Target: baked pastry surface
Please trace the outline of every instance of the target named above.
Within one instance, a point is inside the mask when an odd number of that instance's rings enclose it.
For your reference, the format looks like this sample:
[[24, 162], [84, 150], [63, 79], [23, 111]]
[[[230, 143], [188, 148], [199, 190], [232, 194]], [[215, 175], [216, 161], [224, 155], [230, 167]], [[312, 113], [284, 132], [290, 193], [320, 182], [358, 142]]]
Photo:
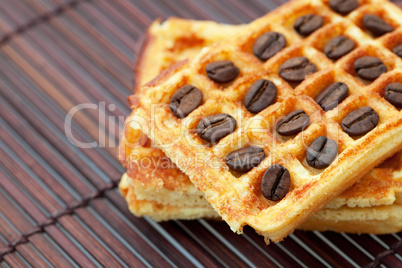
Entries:
[[[343, 189], [355, 181], [376, 164], [398, 148], [399, 142], [395, 133], [386, 140], [379, 138], [386, 133], [391, 133], [391, 128], [398, 132], [398, 122], [399, 112], [381, 98], [381, 87], [400, 77], [399, 68], [400, 60], [382, 46], [398, 37], [399, 30], [374, 41], [350, 22], [374, 8], [373, 4], [364, 5], [349, 15], [350, 21], [339, 18], [317, 2], [309, 3], [298, 1], [287, 6], [293, 13], [284, 15], [285, 8], [252, 23], [246, 30], [247, 34], [236, 40], [234, 47], [229, 48], [217, 46], [205, 50], [194, 61], [180, 64], [154, 81], [140, 93], [142, 102], [140, 108], [149, 100], [165, 101], [166, 97], [155, 93], [161, 85], [168, 87], [176, 85], [186, 77], [190, 77], [199, 83], [205, 82], [213, 90], [207, 90], [204, 95], [211, 94], [210, 99], [198, 109], [199, 114], [209, 113], [221, 105], [231, 113], [238, 111], [245, 118], [254, 118], [246, 112], [231, 105], [234, 101], [242, 98], [241, 93], [231, 89], [245, 85], [257, 77], [265, 77], [276, 82], [279, 89], [278, 101], [272, 109], [268, 108], [258, 115], [266, 119], [280, 116], [281, 111], [290, 111], [296, 107], [301, 108], [310, 114], [313, 122], [307, 130], [303, 138], [297, 136], [291, 141], [280, 140], [275, 134], [266, 136], [252, 137], [257, 141], [269, 138], [272, 142], [265, 147], [268, 154], [274, 149], [280, 157], [287, 154], [290, 147], [292, 153], [287, 156], [288, 169], [295, 174], [296, 179], [292, 179], [293, 189], [281, 208], [289, 209], [291, 203], [302, 199], [307, 202], [305, 198], [311, 192], [318, 193], [314, 189], [323, 188], [317, 184], [333, 183], [333, 192], [310, 201], [325, 203], [339, 192], [339, 187]], [[277, 207], [282, 201], [275, 205], [262, 199], [258, 194], [248, 192], [246, 185], [256, 186], [257, 178], [264, 168], [259, 166], [253, 171], [252, 178], [231, 178], [231, 173], [226, 176], [237, 187], [237, 194], [231, 188], [227, 197], [233, 197], [236, 211], [243, 212], [237, 217], [229, 211], [220, 210], [221, 215], [232, 225], [232, 229], [239, 230], [243, 224], [260, 226], [259, 222], [261, 218], [256, 216], [262, 211]], [[321, 173], [306, 167], [301, 159], [304, 153], [301, 144], [309, 141], [320, 133], [328, 133], [338, 137], [338, 144], [342, 151], [338, 158], [337, 162]], [[354, 140], [344, 134], [338, 127], [330, 125], [343, 117], [341, 114], [369, 103], [382, 112], [379, 127], [362, 138]], [[247, 46], [258, 31], [265, 31], [276, 23], [280, 26], [274, 28], [287, 33], [288, 42], [299, 43], [288, 48], [262, 65], [247, 53]], [[320, 84], [339, 78], [346, 79], [351, 85], [352, 94], [340, 104], [337, 112], [313, 114], [320, 109], [310, 97], [317, 93], [309, 91], [309, 85]], [[223, 56], [229, 56], [243, 72], [238, 83], [224, 90], [224, 94], [214, 91], [215, 84], [205, 80], [198, 65], [204, 66], [207, 62]], [[311, 61], [315, 60], [320, 72], [310, 76], [292, 94], [290, 86], [276, 75], [282, 63], [289, 58], [302, 55], [307, 56]], [[292, 33], [283, 25], [285, 15], [294, 16], [297, 10], [312, 10], [327, 15], [328, 24], [301, 43], [300, 38]], [[334, 64], [322, 55], [317, 40], [324, 40], [335, 28], [344, 33], [348, 31], [361, 42], [357, 49]], [[392, 71], [382, 76], [373, 83], [367, 86], [351, 75], [350, 65], [358, 56], [375, 54], [385, 62]], [[351, 195], [330, 204], [334, 208], [346, 205], [353, 206], [359, 205], [364, 206], [392, 204], [392, 190], [385, 194], [381, 193], [374, 197], [373, 192], [364, 200], [362, 192], [356, 191], [355, 201]], [[186, 170], [200, 189], [207, 193], [207, 199], [217, 207], [227, 200], [216, 194], [221, 188], [210, 189], [206, 186], [201, 178], [209, 175], [220, 176], [210, 169], [202, 170], [193, 166]], [[171, 151], [164, 149], [170, 156], [179, 151], [181, 158], [192, 156], [187, 143], [182, 143]], [[200, 150], [212, 157], [222, 157], [235, 147], [232, 144], [221, 150]], [[370, 154], [367, 145], [377, 146], [378, 150], [383, 147], [379, 143], [395, 145], [389, 151], [374, 155]], [[274, 240], [279, 240], [284, 228], [277, 234], [274, 228], [269, 227], [270, 231], [263, 230], [265, 227], [256, 227], [263, 233], [271, 233], [270, 237]], [[165, 112], [158, 115], [157, 121], [177, 125], [173, 118]], [[352, 166], [350, 174], [331, 173], [327, 170], [338, 170], [348, 167], [353, 160], [360, 164]], [[297, 214], [285, 219], [281, 216], [279, 221], [288, 226], [296, 226]], [[246, 203], [238, 202], [237, 196], [245, 195], [247, 200], [255, 201], [258, 208], [253, 207], [247, 208]], [[162, 133], [166, 129], [158, 128], [161, 133], [159, 141], [169, 141], [171, 133]], [[315, 211], [305, 202], [306, 207], [298, 209], [303, 215]], [[187, 187], [184, 178], [179, 184], [171, 186], [174, 191], [180, 191], [180, 187]], [[244, 137], [244, 128], [232, 134], [241, 141]], [[351, 149], [366, 156], [362, 159], [347, 153]], [[299, 199], [294, 193], [302, 186], [304, 198]], [[310, 180], [307, 185], [303, 174], [321, 179]], [[278, 157], [270, 157], [265, 164], [276, 162]], [[383, 8], [391, 10], [390, 17], [393, 13], [394, 7], [387, 4]], [[226, 186], [222, 180], [222, 185], [217, 184], [225, 190]], [[340, 175], [339, 179], [334, 180], [334, 174]], [[269, 19], [271, 23], [267, 26], [263, 24]], [[222, 164], [221, 171], [228, 172]], [[146, 109], [140, 111], [146, 115]], [[167, 178], [162, 175], [158, 179]], [[173, 73], [173, 77], [167, 77]], [[293, 213], [290, 208], [289, 213]]]

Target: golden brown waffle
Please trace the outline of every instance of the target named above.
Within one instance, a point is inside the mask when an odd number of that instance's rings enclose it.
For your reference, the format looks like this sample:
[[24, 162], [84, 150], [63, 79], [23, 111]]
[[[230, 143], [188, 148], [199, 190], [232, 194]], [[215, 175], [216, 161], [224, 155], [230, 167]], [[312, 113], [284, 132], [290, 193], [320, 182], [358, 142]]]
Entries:
[[[240, 123], [240, 129], [213, 148], [207, 148], [189, 132], [185, 135], [192, 140], [192, 147], [185, 139], [170, 147], [163, 147], [164, 151], [189, 174], [193, 182], [206, 194], [207, 198], [235, 231], [240, 231], [243, 225], [248, 224], [267, 237], [275, 241], [279, 240], [310, 214], [354, 182], [373, 166], [400, 146], [400, 141], [396, 138], [400, 131], [400, 113], [374, 92], [376, 88], [372, 86], [365, 87], [359, 95], [352, 95], [341, 104], [341, 111], [346, 113], [367, 103], [379, 109], [380, 123], [377, 128], [358, 140], [354, 140], [340, 130], [336, 114], [330, 112], [325, 115], [309, 97], [302, 95], [294, 96], [290, 95], [285, 99], [289, 86], [278, 78], [275, 74], [283, 62], [290, 57], [304, 55], [317, 65], [318, 69], [326, 72], [331, 67], [336, 74], [348, 76], [363, 87], [361, 83], [343, 70], [354, 58], [350, 56], [345, 57], [343, 65], [333, 64], [319, 51], [305, 43], [290, 47], [262, 65], [248, 53], [250, 40], [272, 27], [286, 36], [289, 44], [301, 39], [288, 29], [293, 17], [304, 12], [318, 12], [325, 17], [326, 23], [337, 23], [343, 20], [328, 9], [318, 3], [297, 1], [251, 24], [243, 35], [224, 47], [216, 46], [202, 52], [195, 60], [171, 70], [148, 87], [147, 91], [141, 96], [141, 104], [138, 110], [146, 117], [150, 117], [149, 100], [154, 103], [167, 103], [169, 96], [180, 85], [190, 82], [203, 90], [204, 98], [208, 99], [203, 106], [194, 111], [192, 115], [225, 111], [232, 114], [235, 118], [251, 118], [253, 127], [260, 127], [291, 111], [296, 107], [302, 107], [311, 117], [312, 124], [303, 133], [288, 141], [277, 139], [274, 133], [257, 134], [249, 131]], [[278, 85], [280, 95], [277, 103], [254, 117], [233, 103], [243, 98], [240, 87], [246, 88], [247, 84], [257, 77], [258, 73], [266, 75]], [[341, 153], [336, 161], [322, 173], [311, 177], [313, 173], [300, 162], [304, 153], [302, 142], [309, 142], [321, 132], [337, 139]], [[246, 137], [255, 142], [262, 144], [269, 156], [261, 165], [242, 177], [236, 178], [228, 172], [220, 159], [229, 152], [245, 144]], [[258, 179], [266, 168], [272, 162], [281, 162], [288, 168], [292, 176], [292, 190], [284, 199], [276, 204], [263, 199], [257, 189]], [[214, 83], [206, 79], [202, 72], [205, 64], [220, 58], [231, 59], [241, 70], [241, 75], [233, 84], [224, 90], [218, 89]], [[174, 140], [176, 127], [180, 125], [177, 119], [171, 117], [169, 110], [161, 106], [153, 118], [158, 134], [150, 137], [161, 145]], [[392, 60], [393, 55], [378, 43], [373, 42], [359, 47], [353, 56], [375, 53], [393, 70], [382, 82], [398, 74], [397, 66], [399, 59]], [[222, 175], [215, 169], [201, 168], [197, 165], [183, 166], [179, 158], [173, 158], [175, 152], [182, 160], [186, 157], [195, 158], [194, 144], [198, 144], [197, 151], [217, 162]], [[350, 14], [351, 19], [368, 9], [367, 5]], [[392, 17], [393, 6], [385, 4], [381, 6]], [[241, 144], [225, 143], [233, 137], [238, 138]], [[194, 127], [195, 121], [181, 120], [188, 123], [187, 127]], [[342, 21], [350, 27], [354, 27], [348, 19]], [[368, 46], [375, 46], [376, 50], [370, 50]], [[376, 156], [369, 153], [377, 149]], [[346, 172], [338, 172], [342, 169], [348, 168]], [[324, 195], [322, 189], [329, 191]], [[270, 73], [266, 70], [271, 69], [274, 73]], [[392, 18], [397, 21], [397, 15]], [[298, 203], [297, 207], [290, 205]], [[276, 159], [277, 154], [282, 158]], [[261, 119], [259, 123], [254, 119]], [[265, 25], [268, 20], [270, 25]]]
[[[398, 232], [402, 230], [402, 205], [399, 197], [398, 201], [391, 205], [359, 208], [351, 208], [346, 206], [336, 209], [323, 209], [311, 216], [308, 220], [298, 227], [298, 229], [305, 230], [332, 231], [362, 234], [362, 233], [385, 234]], [[181, 197], [181, 203], [177, 205], [173, 205], [160, 202], [162, 197], [167, 202], [169, 198], [158, 196], [157, 200], [147, 197], [147, 199], [139, 199], [136, 195], [137, 189], [143, 187], [140, 185], [133, 185], [131, 178], [124, 174], [119, 186], [121, 192], [128, 204], [129, 210], [138, 217], [147, 216], [157, 221], [163, 221], [175, 219], [188, 220], [201, 218], [214, 219], [220, 219], [220, 217], [210, 205], [205, 206], [201, 205], [187, 206], [187, 201], [195, 202], [188, 196]]]
[[[181, 171], [176, 166], [161, 150], [150, 146], [149, 139], [142, 147], [135, 143], [141, 136], [141, 132], [127, 125], [125, 136], [120, 145], [120, 158], [127, 171], [128, 176], [131, 178], [131, 185], [136, 187], [136, 196], [141, 200], [157, 200], [160, 204], [179, 205], [185, 204], [188, 206], [195, 204], [207, 202], [201, 201], [204, 197], [202, 193], [198, 191], [187, 176]], [[327, 208], [338, 208], [342, 206], [355, 207], [367, 207], [385, 205], [393, 205], [396, 201], [397, 195], [402, 195], [402, 180], [399, 174], [401, 173], [402, 161], [401, 152], [377, 167], [347, 190], [332, 200], [327, 206]], [[126, 121], [131, 122], [130, 117]], [[185, 197], [184, 201], [181, 197]]]
[[[159, 221], [175, 219], [182, 219], [187, 220], [199, 218], [219, 218], [219, 216], [204, 199], [202, 193], [197, 191], [189, 179], [175, 167], [165, 155], [158, 149], [148, 147], [148, 143], [143, 147], [130, 150], [127, 146], [127, 155], [132, 155], [136, 158], [126, 167], [131, 177], [124, 174], [120, 184], [120, 189], [128, 204], [130, 211], [137, 216], [147, 216]], [[337, 209], [322, 209], [297, 228], [305, 230], [330, 230], [340, 232], [365, 233], [372, 233], [381, 234], [397, 232], [402, 230], [402, 224], [400, 220], [402, 209], [402, 153], [398, 153], [367, 174], [358, 182], [332, 201], [347, 204]], [[355, 208], [350, 206], [363, 206]]]
[[[158, 21], [154, 22], [147, 31], [147, 37], [143, 47], [140, 59], [137, 64], [136, 80], [138, 85], [143, 85], [162, 71], [166, 67], [186, 57], [192, 58], [201, 49], [200, 44], [210, 44], [225, 39], [223, 35], [213, 34], [225, 31], [233, 34], [234, 29], [241, 31], [244, 26], [222, 26], [212, 22], [183, 20], [185, 19], [172, 18], [162, 24]], [[120, 157], [127, 168], [131, 178], [136, 182], [141, 184], [143, 189], [150, 189], [142, 191], [136, 195], [143, 200], [148, 197], [149, 192], [153, 195], [165, 196], [165, 190], [170, 191], [169, 196], [193, 195], [197, 191], [187, 176], [180, 171], [165, 155], [161, 150], [150, 146], [149, 142], [142, 147], [135, 143], [141, 136], [141, 132], [127, 125], [125, 136], [121, 144]], [[394, 184], [380, 182], [386, 180], [392, 181], [392, 177], [385, 173], [383, 180], [370, 182], [370, 179], [364, 179], [364, 183], [359, 183], [346, 193], [340, 195], [331, 202], [330, 207], [339, 207], [344, 203], [352, 206], [364, 206], [392, 204], [395, 200], [395, 192], [402, 191], [400, 188], [394, 189]], [[389, 48], [395, 47], [402, 39], [396, 34], [384, 39], [383, 43]], [[171, 204], [171, 198], [166, 204]], [[132, 161], [127, 161], [130, 156]], [[130, 117], [127, 121], [131, 121]]]
[[[369, 207], [354, 207], [343, 206], [337, 209], [322, 209], [297, 228], [304, 230], [334, 231], [339, 232], [384, 234], [397, 232], [402, 230], [402, 153], [398, 153], [363, 177], [360, 181], [340, 195], [347, 199], [358, 199], [364, 194], [362, 199], [375, 203], [384, 196], [392, 196], [392, 204]], [[166, 188], [158, 189], [158, 186], [147, 183], [142, 183], [136, 175], [138, 173], [133, 173], [133, 179], [124, 173], [119, 187], [128, 204], [130, 211], [137, 216], [148, 216], [157, 221], [176, 219], [188, 220], [202, 218], [220, 219], [220, 217], [206, 201], [202, 202], [202, 193], [194, 194], [195, 187], [190, 187], [187, 191], [179, 187], [183, 192], [172, 190]], [[159, 172], [166, 171], [165, 176], [169, 177], [167, 170], [159, 167]], [[152, 170], [148, 170], [151, 175]]]

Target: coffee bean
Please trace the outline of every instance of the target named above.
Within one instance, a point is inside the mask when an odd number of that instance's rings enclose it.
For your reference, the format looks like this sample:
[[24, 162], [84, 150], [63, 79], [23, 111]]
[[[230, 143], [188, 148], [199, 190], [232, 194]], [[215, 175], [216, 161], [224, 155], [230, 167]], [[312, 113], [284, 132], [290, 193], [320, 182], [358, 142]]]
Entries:
[[271, 81], [264, 79], [260, 79], [251, 85], [247, 92], [245, 96], [245, 106], [247, 110], [253, 113], [257, 113], [268, 107], [273, 102], [276, 97], [277, 93], [277, 88], [275, 84]]
[[288, 170], [284, 167], [278, 164], [274, 164], [269, 167], [265, 172], [262, 179], [261, 184], [261, 188], [263, 196], [267, 199], [273, 201], [277, 201], [281, 200], [285, 197], [289, 190], [291, 181], [290, 178], [290, 174]]
[[343, 15], [346, 15], [357, 8], [359, 6], [359, 2], [356, 0], [330, 0], [329, 3], [330, 6], [334, 11]]
[[366, 14], [363, 19], [363, 23], [366, 28], [376, 36], [380, 36], [387, 33], [391, 32], [395, 29], [393, 27], [381, 18], [375, 15], [370, 14]]
[[202, 119], [197, 126], [197, 132], [200, 137], [204, 140], [209, 142], [215, 145], [221, 139], [226, 136], [234, 132], [236, 128], [237, 124], [236, 120], [229, 114], [222, 113], [218, 114], [212, 115]]
[[324, 136], [320, 136], [313, 141], [308, 148], [306, 154], [306, 160], [309, 165], [317, 169], [323, 169], [329, 166], [333, 162], [337, 155], [338, 151], [338, 146], [335, 141]]
[[397, 55], [402, 58], [402, 44], [399, 45], [398, 44], [395, 48], [394, 46], [393, 52]]
[[402, 83], [401, 83], [395, 82], [397, 83], [392, 83], [390, 84], [386, 87], [384, 96], [386, 100], [388, 100], [390, 103], [399, 108], [402, 108]]
[[265, 158], [265, 154], [262, 148], [254, 146], [250, 146], [231, 152], [226, 158], [226, 163], [228, 167], [232, 170], [237, 172], [244, 173], [249, 171], [255, 167], [258, 166], [261, 161]]
[[356, 72], [361, 78], [372, 81], [376, 79], [382, 74], [387, 72], [387, 68], [385, 64], [379, 59], [376, 57], [368, 56], [364, 56], [366, 57], [362, 57], [355, 61], [354, 66]]
[[313, 14], [308, 14], [303, 16], [302, 16], [297, 19], [294, 24], [294, 28], [300, 35], [307, 36], [322, 26], [324, 21], [323, 17]]
[[376, 127], [379, 121], [379, 116], [375, 110], [370, 107], [364, 106], [359, 109], [352, 112], [347, 115], [342, 121], [342, 129], [347, 133], [352, 136], [358, 136], [363, 135], [367, 133]]
[[266, 32], [257, 38], [253, 46], [253, 52], [255, 56], [264, 61], [272, 57], [285, 47], [287, 42], [285, 37], [281, 33], [273, 32]]
[[283, 136], [290, 136], [295, 135], [309, 126], [310, 122], [310, 118], [308, 114], [304, 111], [300, 109], [299, 109], [292, 112], [285, 116], [280, 120], [278, 122], [276, 126], [276, 129], [279, 134]]
[[201, 90], [191, 85], [185, 85], [177, 90], [172, 96], [170, 100], [170, 108], [175, 116], [179, 118], [183, 118], [185, 117], [194, 110], [202, 103], [203, 97]]
[[333, 109], [334, 108], [347, 97], [349, 93], [349, 89], [347, 85], [345, 83], [341, 82], [335, 82], [329, 86], [319, 93], [315, 100], [321, 107], [324, 111], [328, 111]]
[[327, 57], [331, 59], [336, 60], [342, 57], [351, 51], [355, 48], [355, 42], [352, 40], [344, 36], [337, 36], [330, 40], [326, 45], [324, 49], [324, 51]]
[[296, 57], [288, 60], [280, 66], [279, 74], [282, 78], [289, 82], [299, 82], [303, 81], [308, 74], [312, 73], [317, 72], [317, 68], [314, 63], [310, 63], [309, 59], [305, 57]]
[[220, 83], [227, 83], [232, 81], [238, 76], [239, 72], [239, 68], [234, 65], [231, 61], [223, 60], [224, 61], [219, 61], [213, 62], [207, 65], [206, 68], [206, 72], [209, 78], [215, 82]]

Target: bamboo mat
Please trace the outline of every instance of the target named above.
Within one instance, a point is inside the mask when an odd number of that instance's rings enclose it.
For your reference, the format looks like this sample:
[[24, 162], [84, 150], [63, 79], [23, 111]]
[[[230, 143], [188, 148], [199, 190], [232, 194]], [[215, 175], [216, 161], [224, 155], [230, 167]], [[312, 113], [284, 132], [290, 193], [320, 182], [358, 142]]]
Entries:
[[[126, 98], [131, 92], [133, 81], [133, 68], [141, 38], [146, 28], [155, 18], [173, 16], [196, 19], [211, 19], [227, 23], [244, 23], [260, 16], [284, 2], [280, 0], [204, 0], [92, 0], [0, 0], [0, 232], [0, 267], [192, 267], [196, 266], [217, 267], [277, 267], [356, 267], [369, 266], [402, 267], [402, 233], [378, 236], [372, 235], [356, 235], [297, 231], [281, 243], [265, 246], [263, 239], [247, 228], [243, 236], [234, 235], [224, 223], [204, 220], [157, 223], [145, 218], [136, 218], [130, 214], [116, 187], [123, 170], [116, 156], [120, 127], [116, 122], [130, 113]], [[80, 142], [97, 143], [95, 148], [82, 149], [73, 145], [65, 135], [64, 122], [69, 110], [80, 104], [94, 104], [98, 109], [85, 108], [74, 115], [72, 135]], [[103, 117], [98, 111], [104, 106]]]

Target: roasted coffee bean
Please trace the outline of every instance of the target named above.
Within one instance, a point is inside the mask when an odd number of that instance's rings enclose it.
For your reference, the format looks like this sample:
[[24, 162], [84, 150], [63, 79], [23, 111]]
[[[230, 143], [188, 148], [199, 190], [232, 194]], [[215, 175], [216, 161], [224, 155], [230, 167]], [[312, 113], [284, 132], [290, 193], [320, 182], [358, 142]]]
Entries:
[[253, 113], [257, 113], [268, 107], [273, 102], [276, 97], [277, 93], [277, 88], [275, 84], [271, 81], [264, 79], [260, 79], [251, 85], [247, 92], [245, 96], [245, 106], [247, 110]]
[[333, 109], [334, 108], [347, 97], [349, 93], [349, 89], [347, 85], [345, 83], [341, 82], [336, 82], [325, 88], [315, 99], [315, 100], [321, 107], [324, 111], [328, 111]]
[[363, 135], [367, 133], [376, 127], [379, 121], [379, 116], [375, 110], [370, 107], [364, 106], [359, 109], [352, 112], [347, 115], [342, 121], [342, 129], [347, 133], [352, 136], [358, 136]]
[[393, 52], [397, 55], [402, 58], [402, 44], [400, 44], [393, 48]]
[[289, 82], [299, 82], [303, 81], [308, 74], [312, 73], [317, 72], [317, 68], [315, 64], [311, 63], [308, 58], [304, 57], [296, 57], [288, 60], [280, 66], [279, 74], [282, 78]]
[[366, 28], [376, 36], [380, 36], [387, 33], [391, 32], [395, 29], [392, 26], [378, 16], [370, 14], [366, 14], [363, 19], [363, 23]]
[[218, 114], [212, 115], [202, 119], [197, 126], [197, 132], [200, 137], [204, 140], [209, 142], [215, 145], [221, 139], [230, 134], [236, 129], [237, 123], [235, 119], [229, 114], [222, 113]]
[[264, 61], [272, 57], [285, 47], [287, 42], [285, 37], [281, 33], [273, 32], [266, 32], [257, 38], [253, 46], [253, 52], [255, 56]]
[[276, 129], [279, 134], [285, 136], [290, 136], [295, 135], [308, 127], [310, 123], [310, 118], [308, 114], [302, 110], [298, 109], [290, 113], [284, 117], [280, 120], [278, 122], [276, 126]]
[[284, 167], [278, 164], [274, 164], [269, 167], [264, 174], [261, 183], [261, 190], [264, 197], [269, 200], [273, 201], [277, 201], [281, 200], [285, 197], [289, 190], [291, 181], [290, 178], [290, 174], [288, 170]]
[[357, 8], [359, 6], [359, 2], [356, 0], [330, 0], [329, 3], [330, 7], [336, 12], [343, 15], [346, 15]]
[[355, 48], [355, 42], [352, 40], [344, 36], [337, 36], [330, 40], [326, 45], [324, 49], [324, 51], [327, 57], [331, 59], [336, 60], [342, 57], [351, 51]]
[[219, 61], [213, 62], [207, 65], [206, 68], [206, 72], [209, 78], [215, 82], [220, 83], [227, 83], [232, 81], [238, 76], [239, 72], [239, 68], [234, 65], [231, 61], [223, 60], [224, 61]]
[[368, 56], [364, 56], [355, 61], [354, 66], [356, 72], [361, 78], [372, 81], [376, 79], [382, 74], [387, 72], [387, 68], [385, 64], [379, 59], [376, 57]]
[[306, 154], [306, 160], [309, 165], [317, 169], [323, 169], [329, 166], [333, 162], [337, 155], [338, 151], [338, 146], [335, 141], [324, 136], [320, 136], [313, 141], [308, 148]]
[[181, 118], [185, 117], [194, 110], [202, 103], [203, 97], [201, 90], [191, 85], [185, 85], [177, 90], [172, 96], [170, 100], [170, 108], [175, 116]]
[[241, 173], [245, 173], [249, 171], [255, 167], [258, 166], [261, 161], [265, 158], [265, 154], [262, 148], [254, 146], [250, 146], [231, 152], [226, 158], [226, 163], [229, 168], [234, 171]]
[[322, 26], [324, 21], [323, 17], [313, 14], [308, 14], [303, 16], [302, 16], [297, 19], [294, 24], [294, 28], [300, 35], [307, 36]]
[[402, 108], [402, 83], [401, 83], [395, 82], [397, 83], [392, 83], [390, 84], [386, 87], [384, 96], [386, 100], [387, 100], [396, 107], [398, 108]]

